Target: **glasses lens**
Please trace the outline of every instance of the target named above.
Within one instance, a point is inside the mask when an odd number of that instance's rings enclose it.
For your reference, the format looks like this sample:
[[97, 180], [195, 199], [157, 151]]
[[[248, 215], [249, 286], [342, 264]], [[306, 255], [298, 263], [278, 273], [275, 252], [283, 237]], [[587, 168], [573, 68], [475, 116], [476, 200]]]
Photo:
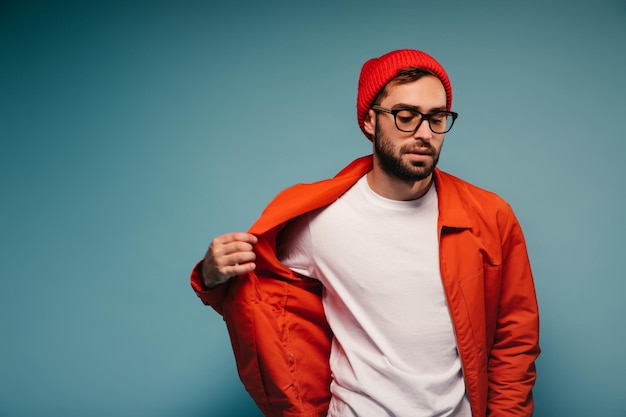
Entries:
[[[414, 132], [422, 120], [423, 117], [420, 113], [412, 111], [409, 109], [404, 109], [397, 112], [395, 119], [397, 128], [402, 131], [409, 132]], [[440, 134], [448, 132], [451, 128], [454, 122], [453, 116], [447, 112], [438, 112], [432, 114], [427, 118], [431, 129], [434, 133], [438, 133]]]
[[454, 121], [453, 116], [446, 112], [441, 112], [435, 113], [430, 117], [430, 126], [432, 131], [436, 133], [444, 133], [448, 132], [451, 128]]
[[397, 128], [402, 131], [408, 132], [412, 132], [416, 129], [422, 118], [421, 114], [406, 109], [398, 112], [395, 119]]

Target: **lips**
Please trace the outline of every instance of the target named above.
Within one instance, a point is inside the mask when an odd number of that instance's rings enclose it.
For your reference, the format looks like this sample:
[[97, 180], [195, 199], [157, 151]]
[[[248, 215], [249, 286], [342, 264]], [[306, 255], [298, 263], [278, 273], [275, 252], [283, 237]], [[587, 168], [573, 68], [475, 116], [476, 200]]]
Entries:
[[433, 156], [432, 150], [429, 148], [421, 147], [423, 148], [419, 148], [406, 151], [407, 154], [421, 155], [426, 156]]

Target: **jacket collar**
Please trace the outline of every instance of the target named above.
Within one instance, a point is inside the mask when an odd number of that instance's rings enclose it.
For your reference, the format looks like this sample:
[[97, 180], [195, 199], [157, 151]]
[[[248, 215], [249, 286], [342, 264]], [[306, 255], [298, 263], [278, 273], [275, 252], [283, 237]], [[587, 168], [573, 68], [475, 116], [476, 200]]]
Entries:
[[437, 190], [439, 209], [439, 219], [438, 221], [440, 229], [444, 227], [458, 229], [462, 229], [471, 228], [471, 221], [469, 217], [459, 193], [459, 180], [437, 168], [434, 170], [435, 182]]
[[261, 216], [248, 231], [258, 236], [300, 215], [331, 204], [344, 193], [372, 168], [372, 156], [366, 156], [357, 159], [344, 168], [333, 178], [309, 184], [301, 184], [288, 188], [277, 195], [275, 199], [266, 207]]
[[[266, 208], [261, 216], [250, 229], [249, 232], [256, 235], [262, 234], [302, 214], [325, 206], [332, 203], [350, 188], [364, 175], [372, 169], [372, 156], [368, 155], [355, 160], [343, 169], [334, 178], [309, 184], [301, 184], [287, 189], [280, 193]], [[439, 208], [439, 228], [445, 227], [458, 229], [471, 228], [471, 223], [459, 194], [457, 179], [435, 168], [435, 184], [437, 189]]]

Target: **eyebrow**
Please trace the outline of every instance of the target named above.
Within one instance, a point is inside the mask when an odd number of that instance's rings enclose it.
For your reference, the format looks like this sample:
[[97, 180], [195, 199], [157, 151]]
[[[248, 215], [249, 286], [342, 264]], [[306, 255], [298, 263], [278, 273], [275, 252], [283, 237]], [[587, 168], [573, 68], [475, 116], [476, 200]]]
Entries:
[[443, 111], [447, 111], [447, 109], [445, 106], [432, 108], [430, 111], [426, 112], [422, 112], [418, 106], [411, 105], [404, 103], [397, 103], [390, 108], [394, 110], [401, 109], [407, 109], [420, 111], [420, 112], [429, 114], [432, 113]]

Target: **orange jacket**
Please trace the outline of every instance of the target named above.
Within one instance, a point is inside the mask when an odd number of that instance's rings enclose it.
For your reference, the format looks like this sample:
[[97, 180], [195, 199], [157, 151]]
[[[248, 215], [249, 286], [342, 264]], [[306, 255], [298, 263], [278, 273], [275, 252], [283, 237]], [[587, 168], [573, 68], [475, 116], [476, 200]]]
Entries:
[[[537, 305], [532, 275], [522, 231], [510, 206], [498, 196], [436, 169], [435, 176], [439, 202], [440, 260], [441, 273], [463, 367], [464, 379], [473, 417], [531, 416], [533, 411], [532, 387], [535, 381], [535, 361], [540, 351], [538, 341], [539, 326]], [[203, 290], [199, 276], [201, 263], [192, 271], [191, 284], [202, 301], [223, 315], [228, 328], [240, 377], [250, 395], [267, 417], [326, 417], [330, 395], [329, 353], [332, 334], [325, 320], [321, 300], [321, 285], [318, 281], [299, 276], [279, 262], [276, 257], [276, 240], [286, 221], [304, 213], [332, 203], [373, 166], [369, 156], [355, 160], [332, 179], [291, 187], [279, 194], [268, 206], [249, 232], [259, 237], [255, 246], [257, 268], [254, 272], [231, 279], [228, 283], [208, 291]]]

